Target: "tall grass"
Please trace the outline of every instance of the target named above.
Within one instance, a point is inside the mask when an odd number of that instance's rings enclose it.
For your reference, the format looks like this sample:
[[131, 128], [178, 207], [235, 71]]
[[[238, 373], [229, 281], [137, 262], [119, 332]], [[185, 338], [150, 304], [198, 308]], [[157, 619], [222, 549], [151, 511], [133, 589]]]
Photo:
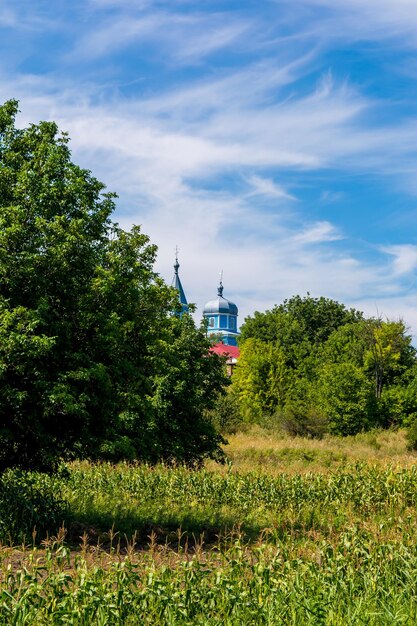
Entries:
[[[416, 452], [408, 450], [405, 430], [378, 430], [342, 438], [328, 435], [321, 440], [309, 439], [300, 437], [292, 438], [254, 426], [249, 431], [228, 435], [229, 444], [226, 448], [227, 455], [235, 468], [242, 472], [257, 471], [280, 474], [282, 471], [298, 473], [307, 471], [326, 472], [342, 468], [347, 463], [358, 462], [383, 466], [388, 464], [406, 466], [412, 466], [417, 460]], [[213, 462], [207, 464], [212, 470], [217, 469]]]

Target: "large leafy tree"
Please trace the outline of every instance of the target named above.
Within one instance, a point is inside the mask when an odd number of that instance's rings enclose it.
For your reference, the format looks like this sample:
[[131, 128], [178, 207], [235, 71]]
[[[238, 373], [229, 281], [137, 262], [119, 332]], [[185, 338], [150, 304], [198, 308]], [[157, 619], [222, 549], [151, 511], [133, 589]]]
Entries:
[[343, 304], [331, 299], [323, 297], [315, 298], [308, 294], [304, 297], [297, 295], [285, 300], [282, 304], [276, 306], [271, 310], [263, 313], [255, 312], [254, 316], [246, 318], [241, 330], [243, 342], [247, 337], [254, 337], [262, 341], [279, 341], [289, 345], [303, 339], [312, 344], [320, 344], [327, 340], [334, 330], [345, 324], [362, 319], [361, 312], [351, 309], [347, 309]]
[[241, 331], [241, 356], [235, 376], [233, 385], [241, 400], [242, 408], [247, 416], [252, 415], [252, 419], [262, 414], [270, 415], [278, 410], [284, 409], [287, 404], [294, 405], [294, 401], [298, 400], [300, 385], [305, 389], [305, 382], [314, 382], [316, 378], [317, 356], [321, 348], [332, 334], [337, 329], [361, 319], [361, 313], [346, 309], [344, 305], [325, 297], [313, 298], [309, 294], [305, 297], [295, 296], [263, 313], [256, 312], [253, 317], [247, 317]]
[[302, 367], [307, 374], [310, 367], [310, 357], [315, 352], [317, 347], [322, 345], [336, 329], [344, 325], [361, 319], [362, 314], [354, 309], [347, 309], [343, 304], [331, 299], [322, 297], [314, 298], [308, 294], [304, 297], [297, 295], [287, 299], [281, 304], [266, 312], [255, 312], [254, 316], [246, 318], [241, 330], [241, 340], [242, 344], [249, 338], [253, 338], [262, 343], [273, 343], [278, 344], [284, 349], [288, 366], [297, 369]]
[[[208, 353], [209, 346], [202, 331], [196, 329], [189, 316], [172, 316], [176, 295], [153, 271], [156, 249], [137, 226], [127, 233], [110, 221], [115, 199], [92, 174], [72, 163], [66, 135], [60, 134], [55, 123], [44, 122], [19, 131], [14, 123], [18, 103], [11, 101], [0, 107], [0, 470], [10, 465], [44, 468], [50, 467], [62, 456], [85, 455], [94, 457], [159, 459], [171, 457], [194, 463], [204, 456], [218, 454], [220, 441], [203, 417], [224, 382], [222, 364], [216, 356]], [[196, 400], [192, 411], [190, 399]]]

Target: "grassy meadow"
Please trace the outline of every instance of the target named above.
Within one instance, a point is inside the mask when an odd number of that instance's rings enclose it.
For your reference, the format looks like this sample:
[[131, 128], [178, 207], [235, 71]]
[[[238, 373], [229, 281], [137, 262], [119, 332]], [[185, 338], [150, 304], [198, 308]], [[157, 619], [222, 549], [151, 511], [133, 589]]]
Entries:
[[[283, 472], [290, 473], [317, 471], [322, 472], [335, 471], [347, 464], [364, 463], [368, 465], [397, 465], [403, 467], [413, 466], [417, 459], [417, 453], [407, 450], [407, 444], [404, 430], [378, 430], [359, 434], [354, 436], [338, 437], [326, 436], [321, 440], [298, 437], [286, 437], [255, 426], [250, 430], [227, 436], [229, 444], [225, 449], [234, 469], [241, 472], [259, 471], [279, 474]], [[213, 464], [209, 464], [211, 469], [216, 470]]]
[[[230, 436], [227, 451], [230, 461], [225, 467], [211, 462], [196, 472], [182, 467], [74, 463], [53, 477], [14, 478], [16, 494], [28, 494], [23, 515], [11, 489], [7, 507], [3, 504], [2, 546], [0, 550], [0, 624], [70, 624], [79, 625], [136, 624], [298, 624], [417, 624], [417, 476], [416, 455], [407, 451], [404, 432], [375, 432], [342, 439], [329, 437], [319, 441], [283, 438], [259, 429]], [[52, 494], [60, 506], [55, 511], [51, 498], [50, 530], [37, 495]], [[26, 519], [26, 537], [17, 533]]]

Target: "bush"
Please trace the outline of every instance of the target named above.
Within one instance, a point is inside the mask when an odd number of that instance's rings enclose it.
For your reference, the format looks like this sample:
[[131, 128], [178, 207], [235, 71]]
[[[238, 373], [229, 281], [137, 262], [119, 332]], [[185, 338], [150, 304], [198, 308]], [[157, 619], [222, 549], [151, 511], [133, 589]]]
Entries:
[[415, 386], [407, 385], [392, 385], [383, 390], [381, 397], [378, 404], [378, 409], [380, 420], [380, 426], [387, 427], [407, 426], [413, 423], [417, 417], [417, 400]]
[[285, 409], [276, 415], [276, 419], [282, 431], [293, 437], [297, 436], [318, 439], [322, 439], [327, 430], [327, 421], [325, 417], [313, 408], [305, 406], [301, 404], [292, 404], [285, 407]]
[[30, 540], [35, 533], [38, 540], [44, 538], [49, 534], [56, 534], [59, 529], [69, 518], [69, 511], [68, 506], [62, 499], [60, 486], [58, 478], [40, 473], [8, 469], [0, 477], [0, 541], [10, 543], [19, 543]]
[[409, 427], [406, 434], [407, 443], [408, 445], [407, 446], [408, 450], [417, 450], [417, 421], [416, 419]]
[[212, 410], [208, 412], [208, 417], [215, 428], [219, 433], [226, 434], [234, 434], [244, 426], [244, 421], [240, 410], [239, 401], [235, 393], [229, 391], [218, 397], [215, 407]]

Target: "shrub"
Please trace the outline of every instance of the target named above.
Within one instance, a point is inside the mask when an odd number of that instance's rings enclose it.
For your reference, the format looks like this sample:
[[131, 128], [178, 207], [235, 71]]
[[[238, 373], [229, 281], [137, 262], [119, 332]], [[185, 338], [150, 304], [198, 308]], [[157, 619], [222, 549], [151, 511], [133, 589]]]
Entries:
[[408, 445], [407, 446], [409, 450], [417, 450], [417, 420], [415, 420], [409, 427], [406, 434], [406, 437]]
[[242, 429], [244, 423], [239, 405], [239, 401], [236, 395], [232, 392], [226, 392], [226, 394], [218, 397], [215, 407], [210, 411], [208, 412], [208, 416], [216, 430], [223, 434], [233, 434]]
[[313, 408], [298, 404], [293, 403], [286, 406], [284, 410], [277, 414], [276, 418], [281, 430], [293, 437], [298, 436], [318, 439], [322, 439], [327, 430], [327, 420], [320, 412]]

